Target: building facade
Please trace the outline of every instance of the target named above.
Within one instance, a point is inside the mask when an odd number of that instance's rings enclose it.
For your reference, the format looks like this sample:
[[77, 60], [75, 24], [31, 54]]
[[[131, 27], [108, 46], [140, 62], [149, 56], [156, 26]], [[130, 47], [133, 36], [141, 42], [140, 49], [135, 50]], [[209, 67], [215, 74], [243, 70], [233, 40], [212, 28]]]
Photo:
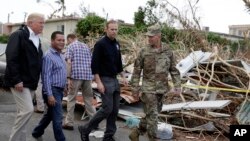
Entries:
[[229, 28], [229, 33], [230, 35], [234, 35], [238, 36], [245, 37], [249, 38], [250, 26], [250, 24], [246, 24], [244, 25], [230, 25]]
[[[65, 36], [70, 33], [75, 33], [77, 23], [81, 20], [81, 18], [71, 17], [66, 17], [62, 18], [52, 19], [46, 20], [44, 29], [42, 35], [41, 33], [41, 37], [46, 39], [50, 40], [50, 35], [51, 37], [52, 32], [57, 31], [61, 31], [63, 32]], [[17, 23], [13, 24], [8, 24], [4, 25], [6, 30], [5, 29], [4, 34], [8, 35], [10, 34], [19, 28], [23, 23]]]

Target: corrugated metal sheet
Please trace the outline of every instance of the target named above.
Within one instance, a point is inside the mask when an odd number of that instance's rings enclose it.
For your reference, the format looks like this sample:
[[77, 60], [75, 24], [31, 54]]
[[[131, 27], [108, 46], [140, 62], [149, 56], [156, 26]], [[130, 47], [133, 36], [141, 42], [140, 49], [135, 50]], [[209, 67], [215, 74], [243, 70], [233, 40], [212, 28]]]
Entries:
[[236, 115], [237, 121], [238, 119], [239, 124], [249, 125], [250, 123], [250, 102], [249, 100], [245, 100], [247, 101], [244, 101], [240, 107], [242, 109], [239, 109], [238, 113]]

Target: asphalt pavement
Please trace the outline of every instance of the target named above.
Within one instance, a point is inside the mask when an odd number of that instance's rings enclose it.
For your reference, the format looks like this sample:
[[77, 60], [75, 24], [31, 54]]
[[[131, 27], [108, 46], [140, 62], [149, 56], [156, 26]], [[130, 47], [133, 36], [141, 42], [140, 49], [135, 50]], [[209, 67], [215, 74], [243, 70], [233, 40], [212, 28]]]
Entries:
[[[14, 99], [12, 95], [9, 91], [0, 90], [0, 141], [8, 141], [11, 130], [14, 123], [16, 111], [16, 107]], [[63, 130], [64, 133], [67, 141], [81, 141], [79, 131], [78, 133], [77, 126], [81, 124], [85, 124], [87, 121], [87, 119], [81, 121], [81, 117], [83, 113], [84, 109], [85, 108], [78, 107], [75, 111], [75, 119], [76, 123], [73, 131]], [[125, 121], [121, 119], [117, 119], [117, 126], [118, 128], [116, 133], [114, 137], [116, 141], [129, 141], [129, 140], [128, 136], [131, 130], [130, 128], [126, 127]], [[32, 138], [31, 133], [33, 129], [38, 123], [42, 116], [42, 114], [38, 113], [34, 113], [31, 120], [30, 121], [27, 126], [28, 126], [27, 133], [27, 141], [34, 141], [33, 136]], [[53, 131], [51, 123], [47, 128], [43, 136], [43, 140], [46, 141], [55, 141]], [[104, 119], [104, 121], [100, 123], [99, 128], [100, 126], [99, 132], [94, 132], [93, 130], [93, 133], [103, 133], [103, 131], [105, 131], [106, 122]], [[90, 136], [90, 141], [102, 141], [102, 138], [98, 137]], [[140, 137], [140, 141], [147, 141], [146, 137], [145, 135]], [[65, 110], [66, 110], [64, 107], [64, 115], [66, 114]], [[98, 135], [100, 134], [95, 134]]]

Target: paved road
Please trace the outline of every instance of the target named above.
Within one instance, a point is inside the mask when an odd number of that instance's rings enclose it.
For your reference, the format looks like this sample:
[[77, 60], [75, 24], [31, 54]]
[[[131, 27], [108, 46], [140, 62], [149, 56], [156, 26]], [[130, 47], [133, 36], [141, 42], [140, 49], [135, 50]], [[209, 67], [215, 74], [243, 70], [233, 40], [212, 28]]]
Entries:
[[[12, 127], [14, 122], [16, 109], [15, 104], [15, 102], [11, 93], [9, 92], [4, 91], [0, 90], [0, 140], [3, 141], [8, 141], [11, 130]], [[86, 123], [87, 120], [82, 121], [80, 120], [82, 115], [83, 110], [79, 109], [75, 111], [75, 118], [76, 122], [75, 129], [74, 131], [70, 131], [64, 130], [64, 131], [67, 141], [80, 141], [80, 135], [77, 129], [77, 125]], [[129, 141], [128, 135], [131, 129], [127, 127], [125, 127], [125, 121], [121, 119], [118, 119], [117, 123], [118, 127], [117, 134], [116, 132], [115, 137], [116, 141]], [[34, 128], [41, 118], [43, 114], [34, 113], [28, 125], [28, 128], [27, 133], [28, 131], [27, 141], [33, 141], [31, 134], [32, 129]], [[44, 141], [54, 141], [52, 126], [50, 124], [48, 128], [47, 128], [43, 137]], [[106, 122], [104, 120], [100, 125], [101, 129], [98, 131], [104, 131], [105, 126]], [[90, 137], [90, 141], [100, 141], [103, 139], [101, 138]], [[146, 137], [142, 136], [139, 140], [146, 141], [147, 141]]]

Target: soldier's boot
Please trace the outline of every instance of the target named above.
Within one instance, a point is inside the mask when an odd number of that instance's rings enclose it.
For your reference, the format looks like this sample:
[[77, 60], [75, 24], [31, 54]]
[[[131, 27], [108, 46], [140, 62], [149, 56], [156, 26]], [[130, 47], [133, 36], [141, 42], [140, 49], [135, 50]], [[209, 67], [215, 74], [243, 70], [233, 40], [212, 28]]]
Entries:
[[148, 135], [148, 137], [149, 141], [158, 141], [155, 137]]
[[132, 131], [129, 136], [129, 139], [132, 141], [139, 141], [139, 137], [140, 133], [138, 128], [134, 128], [133, 130], [132, 128]]
[[155, 138], [149, 137], [149, 141], [159, 141]]

